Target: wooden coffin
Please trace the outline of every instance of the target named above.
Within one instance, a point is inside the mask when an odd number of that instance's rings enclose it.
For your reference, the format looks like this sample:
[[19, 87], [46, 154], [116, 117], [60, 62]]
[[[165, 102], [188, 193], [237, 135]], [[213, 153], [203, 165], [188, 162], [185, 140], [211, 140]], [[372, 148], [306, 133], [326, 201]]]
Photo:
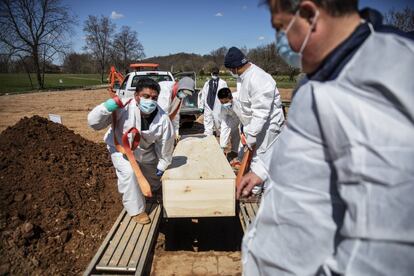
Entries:
[[235, 175], [231, 167], [227, 161], [215, 137], [213, 136], [188, 136], [180, 141], [174, 151], [172, 163], [163, 176], [162, 180], [164, 215], [169, 218], [186, 217], [210, 217], [235, 216]]

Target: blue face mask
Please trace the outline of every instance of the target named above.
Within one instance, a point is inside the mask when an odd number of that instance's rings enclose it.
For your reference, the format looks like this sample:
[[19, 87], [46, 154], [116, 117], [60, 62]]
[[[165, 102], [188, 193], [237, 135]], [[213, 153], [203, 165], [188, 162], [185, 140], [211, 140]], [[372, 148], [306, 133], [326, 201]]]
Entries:
[[226, 110], [230, 110], [232, 107], [232, 103], [231, 102], [227, 102], [229, 103], [222, 104], [222, 107]]
[[157, 106], [157, 103], [154, 101], [150, 99], [147, 99], [140, 97], [139, 109], [144, 113], [147, 114], [149, 114], [153, 112]]
[[316, 23], [316, 21], [319, 15], [319, 11], [316, 10], [312, 23], [299, 51], [300, 52], [295, 52], [290, 46], [289, 42], [287, 38], [287, 34], [293, 25], [299, 15], [299, 10], [291, 20], [286, 29], [286, 31], [278, 31], [276, 34], [276, 49], [280, 57], [289, 65], [295, 68], [302, 69], [302, 54], [307, 44], [310, 37], [312, 31]]

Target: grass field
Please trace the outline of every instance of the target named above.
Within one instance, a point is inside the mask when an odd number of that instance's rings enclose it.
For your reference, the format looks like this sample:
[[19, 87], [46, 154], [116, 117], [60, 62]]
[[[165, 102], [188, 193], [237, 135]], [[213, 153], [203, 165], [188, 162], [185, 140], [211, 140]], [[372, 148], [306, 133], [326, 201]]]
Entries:
[[[101, 84], [100, 75], [96, 74], [45, 74], [45, 90], [56, 90], [73, 88], [77, 88], [87, 86], [97, 85]], [[0, 94], [11, 93], [21, 93], [27, 91], [31, 91], [36, 90], [37, 85], [36, 78], [36, 74], [31, 74], [32, 81], [35, 88], [33, 89], [30, 84], [27, 74], [0, 74]]]
[[[101, 83], [99, 74], [45, 74], [45, 90], [60, 90], [65, 89], [78, 88], [87, 86], [100, 85]], [[34, 88], [31, 87], [27, 74], [0, 74], [0, 95], [8, 93], [22, 93], [36, 90], [37, 85], [35, 73], [31, 75]], [[294, 81], [290, 81], [288, 76], [274, 76], [278, 88], [294, 88], [297, 83]], [[197, 79], [197, 88], [202, 88], [205, 82], [210, 76], [199, 76]], [[236, 80], [229, 76], [223, 76], [223, 78], [227, 83], [229, 87], [236, 87]]]

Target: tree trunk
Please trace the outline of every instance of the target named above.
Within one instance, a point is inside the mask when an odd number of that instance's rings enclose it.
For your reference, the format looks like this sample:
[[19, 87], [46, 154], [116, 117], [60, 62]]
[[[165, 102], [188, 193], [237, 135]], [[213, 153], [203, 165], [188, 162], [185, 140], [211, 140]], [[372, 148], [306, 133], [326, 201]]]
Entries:
[[38, 51], [37, 47], [35, 48], [33, 48], [33, 60], [36, 73], [36, 76], [38, 85], [38, 89], [43, 89], [43, 85], [41, 73], [41, 70], [39, 62], [39, 58]]
[[105, 67], [104, 69], [104, 64], [102, 61], [101, 66], [101, 82], [103, 85], [104, 81], [104, 71]]
[[32, 79], [30, 75], [30, 73], [29, 69], [24, 61], [22, 57], [20, 57], [21, 61], [19, 61], [23, 64], [23, 68], [24, 67], [29, 79], [31, 87], [31, 89], [34, 89]]

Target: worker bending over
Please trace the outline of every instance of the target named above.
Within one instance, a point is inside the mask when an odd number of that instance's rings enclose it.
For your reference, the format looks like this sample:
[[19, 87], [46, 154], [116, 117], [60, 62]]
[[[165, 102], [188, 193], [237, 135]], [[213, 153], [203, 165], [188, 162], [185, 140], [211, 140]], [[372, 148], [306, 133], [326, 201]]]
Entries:
[[219, 68], [214, 67], [211, 72], [211, 79], [205, 82], [202, 90], [200, 91], [201, 95], [201, 100], [199, 104], [199, 108], [204, 109], [204, 134], [209, 135], [213, 135], [214, 128], [216, 131], [216, 135], [218, 135], [220, 128], [221, 122], [220, 117], [221, 106], [220, 102], [217, 97], [217, 91], [224, 87], [227, 87], [227, 83], [219, 77]]
[[[105, 135], [104, 140], [107, 144], [116, 173], [118, 180], [118, 190], [122, 195], [122, 199], [123, 205], [127, 212], [137, 223], [146, 224], [150, 222], [150, 219], [145, 211], [145, 199], [138, 184], [134, 171], [125, 155], [117, 151], [116, 147], [116, 143], [122, 141], [124, 133], [133, 128], [137, 128], [141, 136], [138, 147], [133, 152], [136, 160], [143, 174], [148, 181], [153, 191], [158, 190], [161, 186], [160, 178], [171, 162], [174, 143], [174, 133], [172, 124], [167, 114], [157, 105], [157, 101], [160, 91], [160, 87], [157, 82], [149, 78], [145, 78], [138, 81], [134, 98], [127, 102], [122, 103], [123, 107], [113, 99], [109, 99], [105, 102], [95, 107], [88, 115], [88, 122], [91, 127], [96, 130], [104, 129], [112, 123], [114, 113], [116, 119]], [[128, 141], [131, 143], [131, 136]]]
[[[218, 91], [217, 96], [221, 104], [221, 111], [220, 116], [221, 122], [221, 126], [220, 145], [222, 149], [226, 148], [231, 142], [231, 156], [239, 156], [240, 133], [239, 129], [240, 123], [239, 117], [240, 115], [240, 104], [238, 101], [238, 92], [232, 93], [229, 88], [225, 87]], [[239, 157], [240, 161], [242, 156]]]
[[179, 138], [180, 113], [180, 109], [183, 101], [185, 97], [190, 96], [194, 93], [194, 81], [189, 77], [184, 77], [179, 81], [163, 81], [159, 82], [160, 88], [160, 94], [157, 102], [160, 107], [169, 115], [173, 125], [176, 138]]
[[225, 67], [229, 69], [233, 76], [238, 77], [241, 83], [238, 98], [240, 105], [240, 120], [243, 126], [243, 132], [246, 137], [247, 145], [250, 149], [255, 149], [252, 160], [251, 169], [256, 175], [260, 176], [263, 181], [267, 179], [267, 171], [257, 156], [263, 154], [275, 140], [281, 131], [285, 120], [283, 113], [280, 95], [275, 82], [271, 75], [252, 63], [248, 61], [243, 52], [234, 46], [227, 51], [224, 62]]

